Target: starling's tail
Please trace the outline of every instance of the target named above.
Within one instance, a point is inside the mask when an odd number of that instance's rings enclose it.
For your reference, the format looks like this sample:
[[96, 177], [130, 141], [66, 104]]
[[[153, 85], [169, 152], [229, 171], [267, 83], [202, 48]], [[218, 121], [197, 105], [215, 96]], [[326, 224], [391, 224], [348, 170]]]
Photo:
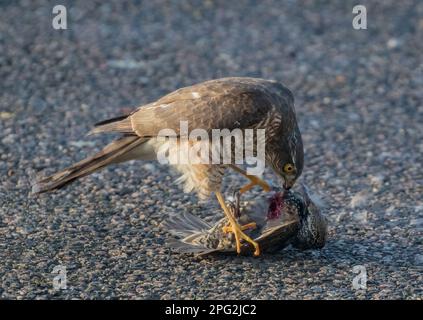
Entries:
[[131, 160], [131, 151], [145, 142], [147, 140], [136, 136], [123, 136], [123, 137], [112, 142], [99, 152], [93, 156], [87, 158], [50, 176], [37, 181], [32, 187], [32, 193], [41, 193], [56, 189], [58, 189], [79, 178], [90, 174], [110, 164]]

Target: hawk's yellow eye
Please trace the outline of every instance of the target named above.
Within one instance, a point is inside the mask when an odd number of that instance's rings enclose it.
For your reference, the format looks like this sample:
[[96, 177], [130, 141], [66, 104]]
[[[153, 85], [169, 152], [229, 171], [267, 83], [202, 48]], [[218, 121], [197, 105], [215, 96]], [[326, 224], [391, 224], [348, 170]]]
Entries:
[[286, 173], [292, 173], [294, 170], [294, 166], [292, 164], [288, 163], [289, 164], [285, 164], [283, 168], [283, 171]]

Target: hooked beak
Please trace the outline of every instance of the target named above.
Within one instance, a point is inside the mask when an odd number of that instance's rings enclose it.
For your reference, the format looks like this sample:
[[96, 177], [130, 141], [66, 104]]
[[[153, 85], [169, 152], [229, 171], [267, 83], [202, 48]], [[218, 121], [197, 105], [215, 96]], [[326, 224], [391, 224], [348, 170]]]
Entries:
[[295, 182], [295, 180], [288, 180], [284, 179], [284, 182], [283, 186], [285, 190], [287, 190], [291, 189]]

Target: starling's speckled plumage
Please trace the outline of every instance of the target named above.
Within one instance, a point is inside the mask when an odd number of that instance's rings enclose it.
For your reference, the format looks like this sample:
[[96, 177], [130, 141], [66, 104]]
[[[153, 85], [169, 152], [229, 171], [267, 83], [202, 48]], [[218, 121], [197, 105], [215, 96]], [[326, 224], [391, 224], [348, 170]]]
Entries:
[[[246, 201], [241, 208], [238, 221], [241, 225], [253, 221], [257, 223], [257, 228], [246, 233], [259, 243], [263, 250], [271, 252], [281, 249], [290, 244], [302, 250], [322, 248], [326, 242], [327, 232], [327, 221], [317, 204], [311, 200], [307, 191], [304, 188], [302, 193], [292, 191], [276, 192], [271, 195], [258, 196], [254, 201]], [[185, 213], [186, 214], [173, 216], [163, 222], [162, 226], [176, 238], [169, 241], [170, 248], [182, 253], [194, 253], [202, 255], [217, 252], [235, 252], [235, 242], [232, 234], [225, 234], [222, 229], [228, 222], [226, 217], [212, 224], [208, 223], [198, 217]], [[236, 204], [229, 203], [233, 213], [237, 211]], [[244, 244], [243, 251], [248, 251], [248, 244]]]

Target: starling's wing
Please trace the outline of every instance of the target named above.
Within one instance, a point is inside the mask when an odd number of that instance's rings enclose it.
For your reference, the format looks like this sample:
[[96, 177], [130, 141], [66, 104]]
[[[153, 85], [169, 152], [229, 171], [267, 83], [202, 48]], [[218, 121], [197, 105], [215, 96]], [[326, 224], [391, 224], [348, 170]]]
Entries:
[[259, 243], [262, 249], [268, 251], [278, 250], [282, 248], [287, 246], [292, 240], [298, 232], [299, 225], [298, 220], [292, 217], [292, 219], [286, 220], [282, 223], [274, 227], [270, 228], [264, 228], [261, 235], [254, 240]]
[[[201, 128], [209, 132], [213, 129], [233, 129], [238, 128], [242, 129], [254, 127], [261, 123], [272, 120], [270, 112], [276, 110], [281, 112], [283, 108], [293, 108], [292, 94], [278, 82], [251, 78], [226, 78], [213, 80], [180, 89], [167, 95], [155, 102], [141, 107], [127, 117], [113, 119], [100, 123], [91, 133], [115, 131], [126, 133], [135, 133], [140, 136], [147, 137], [158, 136], [161, 129], [169, 129], [174, 131], [177, 135], [181, 134], [180, 129], [181, 121], [187, 121], [187, 131], [190, 132], [194, 129]], [[162, 132], [163, 135], [170, 135]]]
[[209, 230], [214, 227], [197, 216], [185, 212], [185, 213], [170, 215], [169, 218], [162, 222], [161, 226], [177, 239], [170, 239], [167, 243], [169, 247], [178, 252], [183, 253], [193, 253], [197, 254], [202, 253], [207, 253], [215, 249], [207, 246], [207, 238], [209, 234]]
[[[193, 253], [202, 256], [214, 253], [232, 254], [236, 253], [234, 240], [223, 240], [221, 232], [215, 232], [221, 227], [223, 219], [212, 226], [209, 225], [201, 219], [188, 213], [185, 213], [179, 216], [173, 216], [162, 223], [162, 226], [176, 238], [167, 241], [168, 246], [178, 253]], [[289, 244], [298, 231], [298, 220], [293, 217], [276, 226], [270, 228], [262, 227], [256, 230], [254, 240], [258, 242], [262, 250], [269, 252], [273, 250], [282, 248]], [[252, 249], [247, 242], [241, 246], [241, 254], [250, 254]]]
[[200, 218], [196, 216], [186, 212], [183, 213], [173, 214], [169, 216], [169, 218], [162, 222], [162, 226], [169, 232], [174, 236], [181, 238], [185, 238], [193, 235], [194, 234], [203, 233], [212, 228], [212, 226]]

